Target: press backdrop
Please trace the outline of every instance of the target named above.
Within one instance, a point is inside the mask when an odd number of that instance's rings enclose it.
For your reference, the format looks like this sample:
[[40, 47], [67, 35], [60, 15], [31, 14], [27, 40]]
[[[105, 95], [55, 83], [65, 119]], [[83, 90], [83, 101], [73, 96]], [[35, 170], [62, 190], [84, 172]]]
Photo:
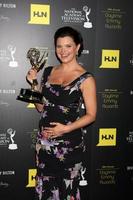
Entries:
[[[35, 109], [33, 105], [16, 100], [21, 88], [30, 88], [25, 78], [27, 72], [31, 66], [29, 61], [26, 57], [27, 52], [30, 48], [35, 47], [48, 50], [49, 54], [48, 60], [46, 66], [59, 64], [55, 56], [53, 40], [54, 33], [59, 27], [66, 26], [72, 26], [82, 33], [84, 40], [84, 50], [79, 60], [82, 65], [95, 76], [97, 87], [97, 91], [98, 109], [96, 122], [89, 127], [85, 139], [87, 150], [85, 157], [85, 161], [86, 171], [84, 175], [88, 182], [87, 186], [81, 187], [82, 199], [85, 200], [126, 199], [129, 192], [132, 196], [133, 172], [133, 159], [132, 155], [133, 145], [133, 130], [132, 119], [133, 107], [132, 103], [133, 99], [133, 81], [132, 77], [133, 71], [133, 36], [132, 21], [133, 15], [132, 11], [133, 3], [129, 0], [125, 1], [117, 0], [77, 0], [73, 1], [69, 0], [30, 0], [26, 1], [8, 0], [1, 0], [0, 3], [0, 196], [1, 200], [33, 199], [35, 182], [34, 178], [36, 173], [34, 162], [34, 155], [36, 136], [38, 129], [39, 114]], [[41, 70], [38, 75], [40, 80], [42, 72]]]

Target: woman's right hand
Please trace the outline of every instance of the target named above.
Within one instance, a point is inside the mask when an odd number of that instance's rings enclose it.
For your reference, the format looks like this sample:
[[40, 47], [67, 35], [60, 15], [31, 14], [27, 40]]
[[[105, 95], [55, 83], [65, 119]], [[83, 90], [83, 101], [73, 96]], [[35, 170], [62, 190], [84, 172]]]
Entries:
[[35, 68], [31, 68], [28, 72], [26, 76], [27, 81], [31, 84], [33, 83], [33, 80], [37, 79], [37, 70]]

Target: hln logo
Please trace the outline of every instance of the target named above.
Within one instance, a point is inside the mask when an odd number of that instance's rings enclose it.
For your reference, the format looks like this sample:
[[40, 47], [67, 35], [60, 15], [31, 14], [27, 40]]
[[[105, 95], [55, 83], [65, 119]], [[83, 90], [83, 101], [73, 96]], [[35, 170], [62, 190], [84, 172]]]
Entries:
[[103, 49], [102, 52], [102, 63], [100, 67], [101, 68], [115, 68], [113, 69], [119, 68], [119, 54], [120, 54], [119, 50], [107, 50]]
[[99, 131], [99, 144], [98, 142], [97, 146], [116, 146], [116, 128], [100, 128]]
[[28, 185], [27, 183], [26, 187], [35, 187], [35, 178], [37, 170], [35, 169], [29, 169], [28, 174]]
[[45, 5], [35, 4], [31, 4], [30, 15], [30, 21], [27, 23], [32, 24], [43, 24], [47, 25], [50, 24], [50, 5]]
[[33, 17], [47, 17], [47, 12], [42, 12], [36, 11], [38, 12], [34, 11], [33, 13]]
[[105, 63], [106, 61], [109, 62], [117, 62], [117, 57], [115, 56], [116, 57], [111, 56], [113, 57], [107, 56], [105, 56], [104, 59]]

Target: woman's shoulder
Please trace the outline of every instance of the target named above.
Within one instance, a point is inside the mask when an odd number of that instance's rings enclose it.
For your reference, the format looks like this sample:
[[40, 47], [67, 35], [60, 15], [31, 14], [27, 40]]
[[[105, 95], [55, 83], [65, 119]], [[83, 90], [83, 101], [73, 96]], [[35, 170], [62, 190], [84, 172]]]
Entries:
[[90, 83], [95, 81], [95, 80], [93, 72], [89, 71], [88, 69], [82, 66], [81, 65], [81, 70], [82, 72], [80, 76], [79, 77], [81, 81], [81, 85], [90, 84]]
[[81, 76], [86, 77], [90, 76], [94, 76], [92, 72], [91, 72], [87, 69], [85, 67], [81, 66], [79, 70], [79, 74], [81, 74]]
[[87, 67], [81, 64], [79, 64], [77, 68], [77, 70], [80, 71], [78, 72], [82, 74], [83, 73], [87, 73], [85, 72], [90, 73], [91, 73]]

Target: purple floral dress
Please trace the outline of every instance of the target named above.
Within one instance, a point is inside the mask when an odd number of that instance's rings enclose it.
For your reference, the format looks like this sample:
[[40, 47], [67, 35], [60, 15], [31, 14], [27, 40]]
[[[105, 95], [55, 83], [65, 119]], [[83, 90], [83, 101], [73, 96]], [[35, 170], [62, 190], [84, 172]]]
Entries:
[[46, 103], [40, 117], [39, 125], [40, 131], [37, 136], [36, 153], [36, 163], [37, 167], [36, 184], [36, 199], [41, 200], [80, 200], [79, 183], [81, 175], [80, 173], [83, 168], [83, 152], [85, 151], [85, 147], [83, 139], [83, 136], [86, 131], [83, 129], [78, 129], [59, 137], [52, 139], [47, 139], [43, 136], [42, 132], [44, 128], [50, 126], [50, 122], [59, 122], [63, 124], [67, 124], [71, 123], [76, 120], [80, 117], [80, 108], [83, 101], [82, 96], [80, 89], [80, 85], [87, 77], [92, 76], [89, 72], [86, 72], [66, 86], [62, 86], [57, 84], [52, 84], [48, 83], [47, 79], [53, 67], [47, 67], [44, 71], [42, 79], [42, 91], [46, 99]]

